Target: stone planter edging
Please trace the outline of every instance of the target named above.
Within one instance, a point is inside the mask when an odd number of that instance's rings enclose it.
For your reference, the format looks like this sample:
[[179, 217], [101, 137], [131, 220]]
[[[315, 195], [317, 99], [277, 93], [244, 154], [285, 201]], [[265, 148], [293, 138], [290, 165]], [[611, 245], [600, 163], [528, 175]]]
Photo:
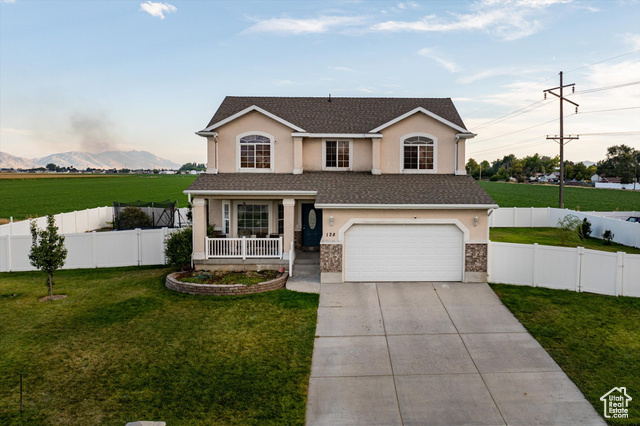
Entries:
[[272, 280], [248, 286], [241, 284], [224, 285], [208, 284], [201, 284], [182, 282], [175, 278], [176, 273], [169, 274], [166, 279], [166, 287], [171, 290], [183, 293], [195, 295], [212, 295], [219, 296], [242, 295], [260, 293], [279, 289], [284, 287], [289, 274], [285, 272], [283, 275]]

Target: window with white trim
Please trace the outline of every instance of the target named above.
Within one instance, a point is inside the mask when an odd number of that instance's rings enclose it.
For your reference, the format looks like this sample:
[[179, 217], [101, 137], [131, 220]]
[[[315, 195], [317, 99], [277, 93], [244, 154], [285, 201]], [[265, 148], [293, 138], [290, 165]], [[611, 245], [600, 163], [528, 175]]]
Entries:
[[230, 235], [230, 203], [228, 202], [223, 202], [222, 205], [222, 232], [227, 235]]
[[243, 203], [238, 205], [237, 210], [237, 223], [238, 235], [239, 237], [255, 235], [260, 236], [267, 236], [269, 232], [269, 204], [251, 204]]
[[324, 160], [323, 169], [349, 169], [351, 166], [351, 141], [347, 140], [324, 140]]
[[435, 158], [435, 144], [434, 140], [425, 136], [413, 136], [403, 140], [403, 170], [434, 170]]
[[239, 148], [240, 152], [239, 165], [239, 169], [271, 169], [271, 139], [266, 136], [255, 134], [244, 136], [239, 139]]

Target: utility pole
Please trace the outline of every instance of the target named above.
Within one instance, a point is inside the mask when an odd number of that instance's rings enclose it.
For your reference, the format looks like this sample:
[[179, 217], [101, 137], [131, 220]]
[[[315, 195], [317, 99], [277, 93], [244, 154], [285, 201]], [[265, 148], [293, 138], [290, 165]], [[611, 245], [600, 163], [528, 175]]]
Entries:
[[[559, 196], [559, 208], [564, 208], [564, 148], [565, 140], [569, 141], [580, 138], [577, 135], [573, 136], [570, 135], [566, 137], [564, 136], [563, 115], [563, 102], [566, 101], [576, 106], [576, 114], [579, 105], [571, 100], [565, 98], [563, 90], [566, 87], [572, 87], [572, 93], [575, 92], [575, 84], [563, 85], [563, 73], [562, 70], [559, 74], [560, 78], [560, 86], [549, 89], [543, 91], [545, 99], [548, 92], [560, 99], [559, 118], [560, 122], [559, 135], [551, 136], [547, 136], [546, 139], [551, 140], [556, 140], [560, 146], [560, 170], [559, 189], [560, 187]], [[559, 90], [559, 94], [555, 93], [554, 90]]]

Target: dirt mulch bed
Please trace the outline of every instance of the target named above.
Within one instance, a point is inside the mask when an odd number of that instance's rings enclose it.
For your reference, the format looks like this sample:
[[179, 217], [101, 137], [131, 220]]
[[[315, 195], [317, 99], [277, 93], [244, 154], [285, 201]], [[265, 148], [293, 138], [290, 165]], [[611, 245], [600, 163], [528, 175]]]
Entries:
[[40, 302], [51, 301], [60, 300], [68, 297], [66, 296], [68, 295], [53, 295], [53, 297], [49, 296], [46, 296], [39, 299]]

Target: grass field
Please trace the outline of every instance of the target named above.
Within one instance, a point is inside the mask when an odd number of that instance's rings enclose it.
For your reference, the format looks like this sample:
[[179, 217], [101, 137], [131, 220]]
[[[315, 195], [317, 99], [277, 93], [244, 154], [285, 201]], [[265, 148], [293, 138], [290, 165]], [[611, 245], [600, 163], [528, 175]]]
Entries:
[[634, 400], [629, 404], [630, 414], [627, 420], [607, 420], [609, 424], [622, 425], [640, 425], [640, 405], [637, 401], [640, 396], [640, 298], [616, 297], [531, 287], [493, 284], [492, 288], [505, 304], [549, 353], [582, 392], [598, 413], [603, 414], [603, 403], [598, 399], [614, 387], [625, 387]]
[[[525, 244], [530, 244], [537, 243], [541, 245], [556, 246], [561, 246], [560, 241], [556, 233], [556, 228], [490, 228], [490, 241], [499, 242]], [[612, 252], [622, 251], [631, 254], [640, 254], [640, 249], [615, 243], [606, 246], [603, 239], [589, 238], [584, 240], [570, 241], [565, 241], [565, 247], [575, 247], [580, 246], [588, 249]]]
[[70, 175], [66, 178], [27, 178], [8, 178], [6, 174], [4, 179], [0, 179], [0, 192], [2, 199], [0, 206], [0, 218], [8, 218], [12, 216], [17, 220], [45, 215], [110, 205], [115, 201], [126, 202], [141, 200], [146, 201], [155, 201], [178, 200], [179, 206], [183, 207], [187, 206], [187, 196], [182, 192], [196, 179], [195, 175], [99, 175], [82, 177]]
[[[640, 210], [640, 191], [635, 191], [571, 187], [565, 187], [565, 208], [583, 211], [629, 211]], [[495, 201], [502, 207], [558, 207], [559, 186], [508, 183], [504, 182], [489, 182], [483, 181], [479, 183]]]
[[[318, 295], [283, 290], [241, 297], [200, 297], [174, 293], [164, 287], [164, 280], [169, 270], [165, 268], [116, 268], [58, 271], [54, 294], [66, 294], [67, 298], [52, 302], [38, 302], [39, 297], [47, 295], [43, 273], [0, 273], [0, 425], [45, 424], [119, 425], [138, 420], [161, 420], [170, 425], [215, 424], [303, 424], [315, 329]], [[24, 374], [24, 413], [19, 413], [19, 372]]]
[[[13, 216], [16, 220], [45, 215], [110, 205], [115, 201], [127, 202], [136, 200], [153, 201], [178, 200], [180, 206], [186, 206], [187, 198], [183, 191], [196, 179], [195, 175], [97, 175], [85, 176], [63, 175], [20, 175], [0, 174], [0, 194], [2, 198], [0, 205], [0, 219]], [[558, 207], [558, 186], [516, 184], [501, 182], [480, 182], [481, 185], [501, 207]], [[583, 211], [640, 210], [640, 192], [602, 189], [566, 187], [565, 206], [572, 209], [578, 208]]]

